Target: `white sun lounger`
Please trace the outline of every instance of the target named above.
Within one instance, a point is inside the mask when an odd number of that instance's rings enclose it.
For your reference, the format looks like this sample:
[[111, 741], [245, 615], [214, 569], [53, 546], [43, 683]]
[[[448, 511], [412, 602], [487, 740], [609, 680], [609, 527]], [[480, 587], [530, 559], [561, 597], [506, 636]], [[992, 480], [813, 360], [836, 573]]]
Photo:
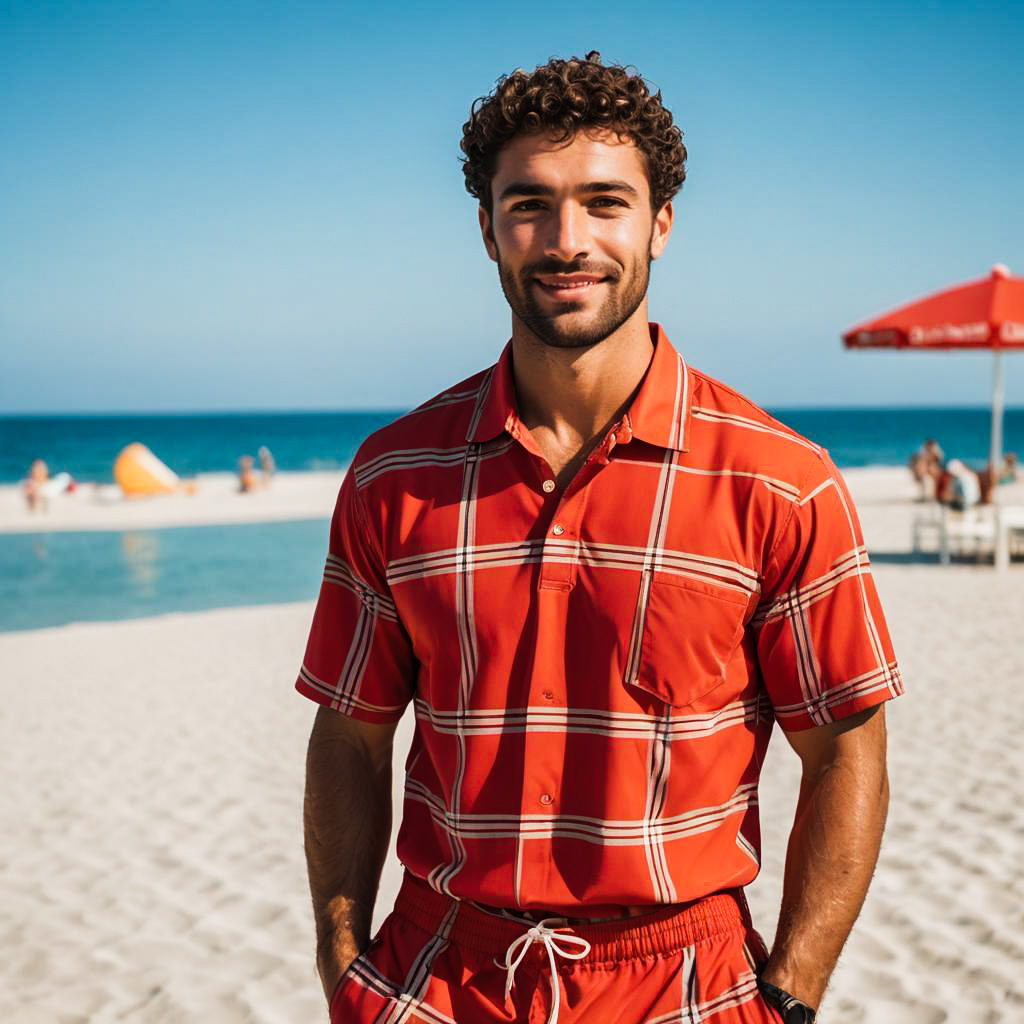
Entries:
[[941, 564], [949, 564], [952, 553], [981, 555], [993, 553], [996, 570], [1003, 570], [1009, 567], [1011, 553], [1024, 543], [1024, 506], [981, 506], [959, 512], [939, 503], [930, 503], [916, 514], [912, 523], [912, 549], [914, 553], [938, 550]]
[[996, 506], [996, 521], [995, 566], [997, 570], [1004, 570], [1009, 567], [1011, 552], [1024, 542], [1024, 506]]
[[927, 550], [937, 550], [941, 564], [949, 564], [952, 553], [981, 555], [992, 551], [996, 537], [995, 523], [991, 508], [973, 508], [960, 512], [938, 503], [930, 503], [916, 514], [912, 523], [912, 550], [915, 554]]

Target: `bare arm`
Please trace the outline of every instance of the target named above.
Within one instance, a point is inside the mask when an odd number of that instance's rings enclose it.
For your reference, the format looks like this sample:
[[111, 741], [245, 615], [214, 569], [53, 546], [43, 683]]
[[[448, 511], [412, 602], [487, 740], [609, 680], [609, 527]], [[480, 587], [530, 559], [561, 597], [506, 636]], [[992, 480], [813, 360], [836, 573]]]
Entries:
[[802, 778], [799, 799], [787, 855], [782, 903], [775, 944], [762, 974], [765, 979], [813, 1007], [818, 1006], [840, 953], [864, 901], [878, 855], [888, 807], [888, 784], [886, 768], [886, 733], [883, 707], [875, 707], [833, 724], [790, 734], [787, 738], [802, 761]]
[[372, 913], [391, 830], [391, 757], [395, 725], [369, 725], [322, 706], [318, 711], [311, 732], [307, 754], [304, 814], [305, 848], [317, 937], [317, 965], [326, 996], [330, 999], [344, 970], [369, 943]]

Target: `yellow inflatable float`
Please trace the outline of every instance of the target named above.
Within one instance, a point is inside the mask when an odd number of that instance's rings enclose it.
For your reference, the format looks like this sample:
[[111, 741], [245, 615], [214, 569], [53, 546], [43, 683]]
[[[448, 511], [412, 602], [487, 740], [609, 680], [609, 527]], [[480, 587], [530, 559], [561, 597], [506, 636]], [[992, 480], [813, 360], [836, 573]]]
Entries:
[[135, 497], [174, 493], [181, 485], [179, 477], [144, 445], [136, 442], [128, 445], [118, 455], [113, 468], [113, 474], [116, 482], [127, 497]]

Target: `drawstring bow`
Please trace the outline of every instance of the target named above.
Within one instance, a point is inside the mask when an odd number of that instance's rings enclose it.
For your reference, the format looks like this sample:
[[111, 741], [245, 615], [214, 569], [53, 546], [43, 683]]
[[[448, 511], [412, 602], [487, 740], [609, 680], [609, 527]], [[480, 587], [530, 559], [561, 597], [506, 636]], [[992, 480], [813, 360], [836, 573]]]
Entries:
[[[560, 999], [556, 955], [567, 959], [578, 960], [589, 954], [592, 944], [577, 935], [551, 927], [561, 922], [561, 918], [546, 918], [515, 939], [508, 947], [503, 965], [507, 972], [504, 998], [509, 999], [514, 982], [515, 972], [535, 941], [541, 943], [546, 949], [550, 967], [550, 984], [552, 996], [552, 1005], [547, 1024], [557, 1024]], [[565, 946], [576, 947], [575, 952]]]

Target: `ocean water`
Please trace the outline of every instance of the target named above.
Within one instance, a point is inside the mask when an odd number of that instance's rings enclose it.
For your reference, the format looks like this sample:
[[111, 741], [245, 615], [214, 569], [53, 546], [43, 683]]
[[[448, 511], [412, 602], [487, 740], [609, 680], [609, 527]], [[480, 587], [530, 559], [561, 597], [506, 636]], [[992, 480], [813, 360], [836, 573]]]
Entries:
[[[34, 458], [43, 458], [53, 472], [68, 471], [78, 480], [110, 482], [115, 455], [129, 442], [142, 441], [182, 477], [209, 471], [234, 471], [239, 455], [254, 454], [260, 445], [269, 446], [280, 469], [296, 471], [339, 468], [348, 464], [361, 441], [372, 431], [396, 418], [402, 411], [373, 412], [204, 414], [144, 416], [0, 417], [0, 483], [22, 480]], [[982, 464], [988, 456], [990, 416], [987, 408], [876, 409], [780, 409], [771, 411], [783, 422], [828, 449], [839, 466], [902, 465], [927, 436], [937, 437], [948, 455]], [[1024, 408], [1008, 409], [1004, 423], [1005, 449], [1024, 452]]]
[[[328, 509], [323, 521], [194, 527], [102, 533], [0, 534], [0, 631], [31, 629], [80, 621], [125, 619], [170, 612], [312, 599], [318, 591], [326, 549]], [[238, 456], [268, 445], [281, 469], [299, 471], [347, 466], [364, 436], [399, 415], [396, 411], [347, 413], [299, 413], [144, 416], [0, 417], [0, 483], [21, 479], [33, 458], [44, 457], [52, 471], [66, 470], [79, 480], [110, 481], [113, 460], [122, 446], [136, 440], [144, 442], [180, 475], [234, 470]], [[927, 435], [937, 437], [947, 454], [981, 465], [987, 457], [990, 424], [988, 409], [776, 409], [779, 419], [828, 449], [839, 466], [902, 465]], [[1024, 452], [1024, 409], [1012, 409], [1005, 418], [1005, 449]]]
[[112, 466], [119, 451], [130, 442], [143, 442], [180, 476], [187, 477], [200, 472], [235, 471], [240, 455], [254, 455], [261, 444], [270, 448], [280, 469], [292, 471], [335, 469], [348, 465], [364, 437], [400, 415], [401, 411], [374, 412], [294, 413], [229, 413], [223, 414], [34, 416], [0, 417], [0, 483], [23, 479], [33, 459], [44, 458], [52, 472], [66, 471], [79, 480], [112, 482]]
[[168, 612], [298, 601], [317, 597], [327, 546], [328, 523], [324, 521], [264, 523], [115, 532], [57, 532], [46, 534], [10, 534], [0, 536], [0, 632], [22, 630], [86, 621], [105, 621], [144, 617]]

